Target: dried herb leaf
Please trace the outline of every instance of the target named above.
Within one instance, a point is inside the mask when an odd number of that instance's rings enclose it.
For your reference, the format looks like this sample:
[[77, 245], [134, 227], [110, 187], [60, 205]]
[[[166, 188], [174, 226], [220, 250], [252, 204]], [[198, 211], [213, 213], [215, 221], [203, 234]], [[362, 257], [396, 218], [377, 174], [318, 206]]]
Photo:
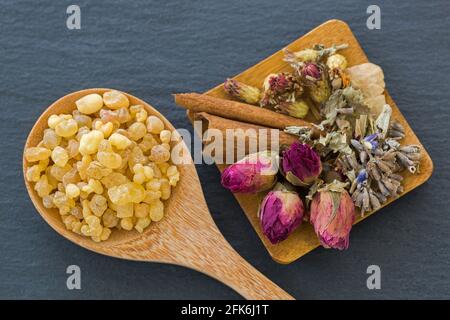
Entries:
[[353, 152], [349, 145], [347, 141], [347, 137], [345, 133], [342, 133], [335, 131], [331, 132], [330, 132], [325, 136], [321, 136], [318, 141], [318, 143], [330, 149], [335, 153], [339, 152], [342, 153], [346, 154], [350, 154]]
[[379, 131], [381, 135], [382, 138], [385, 138], [389, 128], [389, 125], [392, 113], [392, 108], [387, 104], [385, 104], [382, 111], [378, 117], [375, 122], [375, 126]]

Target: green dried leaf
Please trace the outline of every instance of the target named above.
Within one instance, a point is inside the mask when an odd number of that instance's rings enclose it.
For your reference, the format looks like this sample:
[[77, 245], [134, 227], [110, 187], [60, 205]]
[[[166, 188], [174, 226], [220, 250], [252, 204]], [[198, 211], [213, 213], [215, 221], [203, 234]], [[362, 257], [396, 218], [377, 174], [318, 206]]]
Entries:
[[290, 183], [295, 186], [303, 187], [307, 187], [309, 185], [303, 182], [296, 176], [291, 172], [287, 172], [285, 176], [287, 181]]
[[364, 97], [361, 91], [361, 90], [353, 88], [352, 86], [348, 86], [342, 90], [342, 94], [345, 99], [350, 106], [351, 104], [351, 106], [364, 104]]
[[289, 126], [284, 129], [284, 132], [294, 135], [298, 136], [300, 141], [304, 142], [308, 142], [312, 139], [310, 138], [311, 134], [311, 129], [310, 127], [302, 126]]
[[310, 200], [311, 202], [314, 196], [324, 183], [324, 181], [320, 179], [319, 179], [314, 182], [314, 183], [309, 189], [309, 191], [306, 197], [307, 206]]
[[354, 137], [359, 138], [361, 138], [366, 136], [367, 122], [369, 116], [367, 115], [360, 115], [359, 118], [355, 119], [355, 126], [354, 133]]
[[346, 187], [348, 186], [348, 182], [341, 182], [337, 180], [335, 180], [331, 183], [327, 184], [316, 191], [318, 192], [322, 192], [326, 191], [330, 192], [331, 198], [332, 196], [333, 206], [333, 210], [332, 215], [328, 224], [332, 222], [333, 221], [335, 217], [340, 204], [341, 198], [341, 193], [345, 191]]
[[343, 132], [349, 131], [351, 129], [351, 125], [349, 121], [344, 119], [343, 116], [341, 119], [339, 116], [336, 120], [336, 124], [340, 131]]
[[392, 113], [392, 109], [389, 104], [385, 104], [382, 111], [378, 117], [375, 122], [375, 126], [377, 130], [378, 129], [381, 134], [382, 138], [386, 137], [387, 132], [389, 128], [389, 125]]
[[322, 112], [324, 115], [325, 119], [320, 123], [321, 127], [328, 126], [333, 126], [335, 122], [336, 118], [338, 114], [337, 109], [343, 108], [346, 106], [346, 102], [342, 94], [342, 90], [340, 89], [333, 92], [325, 104], [323, 109]]
[[335, 153], [340, 152], [346, 154], [350, 154], [353, 152], [347, 142], [347, 137], [345, 133], [337, 132], [338, 131], [333, 131], [328, 133], [327, 134], [324, 138], [322, 135], [319, 139], [318, 143], [330, 149]]
[[330, 192], [331, 197], [333, 202], [333, 209], [332, 214], [330, 219], [325, 227], [326, 228], [334, 219], [337, 213], [337, 211], [340, 205], [341, 197], [341, 193], [339, 192]]
[[344, 191], [348, 187], [349, 183], [347, 182], [343, 182], [336, 180], [333, 181], [333, 182], [323, 185], [325, 186], [320, 186], [320, 187], [317, 191], [321, 192], [322, 191], [330, 191], [340, 193]]
[[354, 169], [350, 170], [352, 171], [347, 171], [345, 174], [351, 183], [352, 182], [356, 179], [356, 174]]

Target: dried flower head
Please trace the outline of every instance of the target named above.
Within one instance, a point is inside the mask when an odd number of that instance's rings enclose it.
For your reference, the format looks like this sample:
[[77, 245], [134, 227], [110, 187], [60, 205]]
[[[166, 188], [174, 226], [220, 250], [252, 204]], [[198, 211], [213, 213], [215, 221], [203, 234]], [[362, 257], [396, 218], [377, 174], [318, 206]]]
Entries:
[[308, 112], [309, 108], [308, 104], [300, 98], [303, 92], [303, 88], [292, 74], [288, 73], [280, 73], [278, 74], [271, 74], [267, 76], [264, 82], [264, 92], [260, 103], [261, 107], [272, 108], [282, 113], [288, 114], [294, 117], [301, 118], [305, 117]]
[[309, 62], [303, 65], [299, 70], [300, 73], [302, 77], [310, 81], [317, 81], [321, 79], [322, 75], [321, 69], [318, 64]]
[[306, 62], [308, 63], [297, 64], [295, 69], [299, 82], [307, 88], [309, 95], [314, 102], [321, 104], [327, 101], [331, 93], [331, 87], [329, 81], [328, 75], [327, 68], [324, 64], [318, 63]]
[[300, 51], [294, 52], [289, 51], [288, 49], [284, 49], [284, 53], [285, 55], [284, 60], [291, 64], [296, 64], [304, 62], [316, 62], [320, 60], [325, 57], [333, 55], [339, 50], [347, 48], [348, 44], [334, 45], [328, 48], [323, 45], [318, 44], [312, 48], [308, 48]]
[[333, 248], [341, 250], [349, 248], [349, 237], [352, 226], [355, 219], [355, 208], [352, 200], [345, 188], [346, 185], [336, 181], [318, 189], [312, 199], [310, 210], [310, 220], [321, 243], [326, 248]]
[[343, 55], [339, 54], [333, 54], [328, 57], [326, 63], [329, 69], [331, 70], [336, 69], [345, 70], [347, 67], [347, 61], [345, 57]]
[[258, 104], [261, 96], [261, 93], [259, 89], [255, 87], [246, 84], [233, 79], [227, 79], [224, 83], [223, 87], [226, 92], [232, 96], [240, 100], [250, 104]]
[[297, 80], [293, 74], [285, 72], [281, 73], [275, 74], [269, 74], [265, 79], [263, 84], [264, 90], [264, 94], [272, 96], [275, 99], [281, 99], [285, 95], [293, 95], [291, 94], [300, 95], [303, 93], [303, 89], [297, 81]]
[[255, 193], [270, 189], [274, 184], [276, 180], [276, 175], [278, 171], [278, 165], [279, 159], [277, 153], [269, 151], [265, 151], [257, 153], [251, 154], [226, 168], [223, 172], [221, 178], [221, 182], [224, 187], [235, 193]]
[[301, 223], [304, 213], [304, 208], [302, 200], [296, 192], [292, 192], [285, 189], [275, 190], [268, 193], [262, 202], [258, 213], [264, 235], [268, 238], [271, 243], [275, 244], [286, 239]]
[[299, 99], [299, 100], [291, 102], [291, 101], [280, 102], [275, 108], [278, 112], [290, 115], [291, 116], [297, 118], [304, 118], [308, 113], [309, 109], [309, 105], [303, 100]]
[[320, 157], [316, 151], [308, 145], [299, 142], [295, 142], [287, 149], [283, 153], [281, 164], [282, 170], [288, 181], [297, 186], [306, 186], [310, 185], [318, 178], [322, 171], [322, 165]]

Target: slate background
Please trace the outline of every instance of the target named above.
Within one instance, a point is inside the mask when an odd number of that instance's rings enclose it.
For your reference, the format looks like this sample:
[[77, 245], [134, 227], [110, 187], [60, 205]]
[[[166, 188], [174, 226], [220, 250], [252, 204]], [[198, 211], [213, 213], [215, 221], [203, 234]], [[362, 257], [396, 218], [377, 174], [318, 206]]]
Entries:
[[[449, 181], [450, 160], [448, 133], [449, 120], [450, 22], [448, 1], [217, 1], [2, 1], [0, 5], [0, 133], [1, 139], [0, 220], [0, 298], [119, 299], [241, 299], [234, 291], [202, 274], [176, 266], [122, 261], [91, 253], [58, 236], [38, 215], [27, 196], [21, 172], [22, 147], [30, 128], [41, 112], [56, 99], [70, 92], [89, 87], [111, 87], [130, 92], [156, 106], [178, 127], [191, 128], [182, 110], [175, 107], [170, 94], [174, 92], [203, 91], [263, 59], [326, 20], [336, 18], [348, 22], [371, 60], [384, 68], [388, 90], [434, 160], [435, 172], [429, 182], [360, 224], [352, 231], [350, 248], [345, 253], [317, 249], [291, 265], [283, 266], [272, 261], [231, 194], [220, 187], [218, 170], [213, 166], [198, 166], [208, 204], [220, 229], [235, 248], [257, 268], [296, 297], [302, 299], [349, 299], [450, 298]], [[82, 272], [82, 290], [67, 291], [65, 268], [71, 264], [80, 265]], [[69, 4], [80, 4], [82, 15], [82, 30], [71, 31], [66, 28], [66, 9]], [[366, 268], [373, 263], [382, 268], [382, 290], [366, 289]], [[369, 4], [380, 4], [382, 16], [381, 30], [368, 30], [366, 9]]]

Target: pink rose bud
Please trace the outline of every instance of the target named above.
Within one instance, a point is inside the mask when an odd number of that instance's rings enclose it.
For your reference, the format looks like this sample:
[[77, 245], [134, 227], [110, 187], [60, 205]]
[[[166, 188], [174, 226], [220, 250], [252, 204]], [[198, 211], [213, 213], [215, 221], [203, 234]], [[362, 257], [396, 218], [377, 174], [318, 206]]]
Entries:
[[278, 166], [279, 158], [277, 152], [266, 151], [255, 153], [247, 156], [226, 168], [222, 173], [221, 180], [222, 185], [234, 193], [254, 193], [270, 189], [274, 184], [276, 180], [276, 175], [278, 171]]
[[347, 191], [342, 187], [333, 188], [331, 185], [340, 184], [336, 181], [326, 187], [321, 189], [315, 194], [311, 203], [310, 212], [310, 220], [319, 239], [323, 247], [328, 248], [333, 248], [341, 250], [349, 248], [349, 235], [355, 219], [355, 209], [353, 201]]
[[282, 170], [287, 180], [291, 183], [297, 186], [307, 186], [313, 183], [319, 176], [322, 170], [322, 165], [319, 154], [308, 145], [298, 142], [294, 142], [288, 149], [283, 152], [283, 156], [281, 164]]
[[259, 211], [259, 216], [263, 232], [272, 244], [275, 244], [286, 239], [301, 223], [304, 215], [304, 208], [302, 200], [297, 193], [286, 190], [277, 190], [268, 193], [262, 202]]
[[307, 79], [309, 80], [316, 81], [321, 79], [321, 71], [318, 65], [314, 63], [309, 63], [309, 62], [304, 64], [301, 70], [301, 75]]
[[273, 92], [278, 93], [283, 93], [287, 91], [291, 88], [293, 87], [293, 77], [292, 77], [287, 74], [283, 73], [278, 73], [280, 74], [275, 74], [269, 77], [268, 80], [269, 87]]

